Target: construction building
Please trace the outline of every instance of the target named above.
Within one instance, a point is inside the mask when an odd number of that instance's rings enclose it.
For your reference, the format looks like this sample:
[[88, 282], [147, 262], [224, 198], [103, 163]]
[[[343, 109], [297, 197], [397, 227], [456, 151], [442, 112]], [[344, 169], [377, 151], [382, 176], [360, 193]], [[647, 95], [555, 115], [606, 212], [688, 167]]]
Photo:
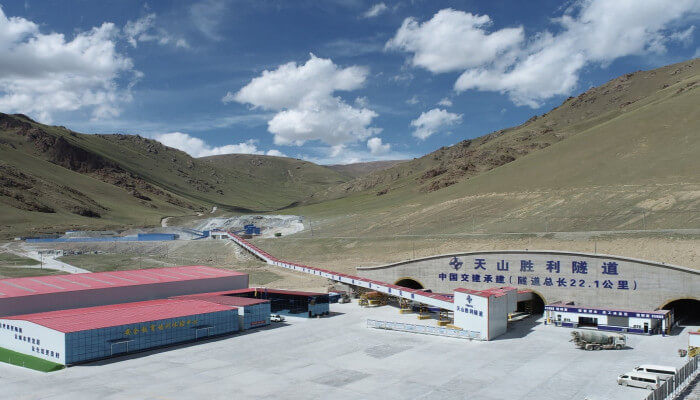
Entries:
[[515, 312], [517, 307], [517, 290], [512, 287], [504, 287], [485, 290], [476, 290], [461, 288], [456, 289], [454, 293], [454, 325], [468, 331], [481, 334], [486, 341], [506, 333], [507, 327], [508, 314]]
[[249, 288], [228, 292], [232, 295], [269, 300], [271, 304], [271, 311], [275, 313], [287, 315], [315, 317], [329, 314], [329, 305], [330, 303], [329, 294], [313, 292], [284, 290], [265, 288]]
[[222, 335], [269, 325], [271, 311], [310, 317], [329, 314], [328, 294], [299, 292], [261, 288], [248, 288], [248, 274], [202, 266], [189, 266], [153, 269], [34, 277], [0, 280], [0, 347], [65, 365], [80, 363]]
[[194, 340], [238, 331], [238, 312], [235, 308], [198, 300], [174, 300], [167, 299], [53, 311], [0, 318], [0, 339], [4, 348], [62, 364], [67, 365]]
[[660, 333], [665, 334], [669, 333], [673, 319], [673, 312], [669, 310], [641, 311], [594, 307], [578, 305], [573, 302], [556, 302], [545, 306], [545, 323], [557, 326], [575, 328], [588, 328], [608, 331], [651, 335]]
[[243, 296], [242, 291], [231, 291], [199, 294], [175, 297], [178, 299], [188, 299], [199, 300], [227, 306], [238, 309], [239, 321], [239, 330], [245, 330], [270, 324], [271, 305], [269, 300], [250, 298]]

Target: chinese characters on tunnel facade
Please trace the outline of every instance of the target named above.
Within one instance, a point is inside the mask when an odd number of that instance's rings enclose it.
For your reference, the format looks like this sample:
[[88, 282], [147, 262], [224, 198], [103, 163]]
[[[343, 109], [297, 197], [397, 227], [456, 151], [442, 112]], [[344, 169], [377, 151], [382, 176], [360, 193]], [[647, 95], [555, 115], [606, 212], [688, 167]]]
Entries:
[[599, 267], [591, 266], [587, 260], [564, 261], [560, 260], [550, 260], [538, 262], [528, 259], [520, 259], [518, 263], [513, 261], [499, 260], [489, 260], [482, 258], [475, 258], [473, 264], [467, 263], [457, 257], [453, 257], [448, 264], [450, 271], [439, 272], [437, 276], [442, 282], [473, 283], [482, 283], [498, 285], [511, 285], [537, 287], [570, 288], [585, 288], [617, 290], [637, 290], [637, 280], [629, 280], [621, 278], [619, 264], [613, 261], [605, 261]]

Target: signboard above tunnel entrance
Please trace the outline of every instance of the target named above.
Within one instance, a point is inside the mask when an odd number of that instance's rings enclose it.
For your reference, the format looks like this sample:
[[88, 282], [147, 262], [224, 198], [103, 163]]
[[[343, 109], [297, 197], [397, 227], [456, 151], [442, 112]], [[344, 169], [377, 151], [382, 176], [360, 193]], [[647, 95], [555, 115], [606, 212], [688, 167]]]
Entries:
[[[457, 256], [451, 258], [445, 269], [441, 271], [436, 271], [437, 277], [441, 282], [480, 283], [500, 285], [506, 284], [535, 289], [542, 286], [549, 287], [568, 287], [573, 289], [586, 288], [600, 288], [618, 290], [637, 290], [638, 285], [636, 280], [626, 279], [624, 274], [620, 271], [618, 262], [611, 260], [600, 262], [600, 275], [593, 271], [589, 271], [589, 261], [585, 259], [573, 260], [563, 260], [554, 256], [550, 260], [541, 261], [535, 260], [531, 257], [518, 259], [511, 267], [511, 262], [503, 258], [499, 260], [489, 260], [486, 256], [470, 258], [473, 263], [464, 267], [464, 262]], [[459, 272], [449, 271], [449, 267]], [[574, 276], [569, 278], [564, 276]]]

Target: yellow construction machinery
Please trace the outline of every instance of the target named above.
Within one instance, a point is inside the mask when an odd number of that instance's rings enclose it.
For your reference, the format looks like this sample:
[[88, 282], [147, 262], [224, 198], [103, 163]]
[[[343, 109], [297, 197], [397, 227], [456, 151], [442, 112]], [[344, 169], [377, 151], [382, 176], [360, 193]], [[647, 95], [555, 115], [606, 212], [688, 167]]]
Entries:
[[385, 294], [375, 291], [371, 291], [373, 292], [368, 292], [364, 293], [360, 296], [359, 303], [357, 303], [361, 306], [368, 307], [373, 307], [386, 305], [388, 302], [388, 298]]
[[451, 324], [452, 324], [453, 320], [449, 315], [449, 311], [444, 309], [440, 309], [439, 319], [437, 323], [438, 326], [447, 326]]
[[409, 300], [400, 297], [399, 302], [399, 311], [401, 314], [405, 314], [412, 313], [412, 308], [410, 303]]
[[424, 304], [420, 304], [419, 308], [419, 312], [418, 319], [422, 320], [425, 319], [430, 319], [431, 317], [431, 313], [428, 307]]

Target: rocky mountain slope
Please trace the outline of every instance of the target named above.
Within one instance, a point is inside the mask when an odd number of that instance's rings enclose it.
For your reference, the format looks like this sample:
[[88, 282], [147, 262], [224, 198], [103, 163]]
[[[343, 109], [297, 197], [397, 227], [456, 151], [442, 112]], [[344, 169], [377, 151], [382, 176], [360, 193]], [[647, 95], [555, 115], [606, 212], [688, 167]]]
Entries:
[[391, 167], [397, 164], [405, 162], [407, 160], [387, 160], [383, 161], [377, 161], [346, 164], [328, 165], [326, 167], [336, 171], [346, 176], [353, 178], [361, 177], [373, 172], [383, 170]]
[[640, 71], [624, 75], [612, 80], [601, 86], [592, 88], [578, 96], [569, 98], [560, 106], [543, 115], [534, 116], [522, 125], [497, 131], [474, 139], [462, 141], [455, 145], [441, 148], [420, 158], [378, 171], [373, 172], [314, 195], [310, 203], [346, 196], [351, 193], [371, 190], [380, 195], [400, 187], [409, 186], [420, 192], [433, 192], [469, 179], [560, 142], [594, 127], [601, 125], [646, 106], [658, 97], [670, 96], [697, 90], [700, 71], [700, 60], [696, 59], [648, 71]]
[[589, 231], [699, 228], [700, 223], [700, 64], [696, 59], [650, 71], [627, 74], [564, 102], [561, 106], [542, 116], [534, 117], [525, 124], [437, 150], [423, 157], [372, 173], [314, 195], [304, 206], [288, 211], [314, 219], [315, 236], [379, 235], [440, 233]]
[[[234, 211], [268, 211], [288, 206], [316, 191], [349, 179], [335, 171], [306, 162], [287, 158], [242, 155], [221, 159], [196, 159], [179, 150], [167, 147], [156, 141], [133, 135], [97, 135], [81, 134], [62, 127], [42, 125], [23, 115], [0, 114], [0, 229], [5, 236], [31, 229], [48, 232], [78, 227], [97, 227], [157, 224], [162, 216], [198, 213], [215, 205], [220, 209]], [[228, 162], [232, 157], [244, 161]]]

